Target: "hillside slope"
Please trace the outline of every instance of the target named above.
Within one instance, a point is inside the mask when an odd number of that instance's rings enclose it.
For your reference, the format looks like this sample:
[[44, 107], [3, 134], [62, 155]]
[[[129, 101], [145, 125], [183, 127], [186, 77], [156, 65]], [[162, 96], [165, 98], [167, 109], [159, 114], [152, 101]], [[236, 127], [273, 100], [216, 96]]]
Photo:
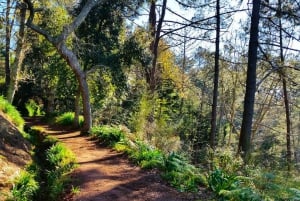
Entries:
[[30, 145], [22, 136], [18, 129], [11, 122], [1, 110], [0, 112], [0, 201], [4, 199], [5, 196], [11, 187], [13, 178], [18, 175], [20, 171], [27, 163], [31, 161], [30, 150]]

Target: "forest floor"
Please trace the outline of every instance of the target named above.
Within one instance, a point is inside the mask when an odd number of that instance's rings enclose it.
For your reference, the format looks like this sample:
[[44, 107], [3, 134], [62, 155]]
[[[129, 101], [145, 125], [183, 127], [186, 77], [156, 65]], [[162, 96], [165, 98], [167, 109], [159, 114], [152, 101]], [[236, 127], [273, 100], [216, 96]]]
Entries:
[[159, 172], [156, 170], [143, 170], [129, 161], [125, 154], [117, 152], [101, 145], [98, 141], [93, 139], [90, 137], [80, 135], [80, 131], [76, 130], [67, 129], [63, 127], [44, 124], [40, 122], [30, 122], [31, 125], [40, 126], [44, 128], [44, 133], [57, 138], [73, 151], [79, 165], [73, 172], [71, 176], [71, 185], [79, 188], [79, 192], [74, 194], [70, 193], [66, 194], [63, 200], [68, 201], [184, 201], [209, 200], [210, 194], [205, 189], [201, 190], [197, 193], [182, 193], [167, 185], [167, 183], [161, 179]]

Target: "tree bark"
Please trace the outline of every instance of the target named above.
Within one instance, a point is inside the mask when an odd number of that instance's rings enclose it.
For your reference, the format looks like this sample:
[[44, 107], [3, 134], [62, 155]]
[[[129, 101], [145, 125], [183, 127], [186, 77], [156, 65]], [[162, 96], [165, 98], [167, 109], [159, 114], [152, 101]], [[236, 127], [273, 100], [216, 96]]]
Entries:
[[243, 117], [240, 135], [238, 149], [238, 153], [242, 154], [245, 162], [247, 162], [248, 157], [250, 153], [251, 145], [251, 135], [253, 115], [254, 111], [254, 107], [256, 87], [256, 76], [257, 60], [258, 44], [259, 20], [260, 16], [259, 15], [261, 0], [253, 0], [253, 4], [251, 20], [250, 37], [249, 43], [248, 58], [247, 74], [246, 83], [246, 91], [244, 99], [244, 106]]
[[156, 0], [152, 0], [151, 3], [150, 7], [149, 20], [150, 31], [151, 35], [153, 38], [153, 40], [151, 44], [150, 49], [152, 53], [152, 59], [151, 68], [148, 70], [147, 75], [147, 79], [150, 89], [153, 93], [156, 88], [157, 82], [157, 65], [158, 49], [160, 38], [160, 36], [162, 25], [165, 15], [167, 0], [163, 0], [163, 3], [161, 11], [161, 15], [156, 28], [156, 15], [155, 11], [156, 7]]
[[81, 68], [79, 60], [75, 53], [67, 47], [66, 42], [68, 37], [84, 20], [90, 11], [99, 1], [97, 0], [88, 0], [84, 7], [82, 9], [78, 16], [75, 18], [73, 22], [68, 25], [64, 26], [63, 30], [61, 34], [55, 37], [51, 36], [49, 33], [33, 23], [34, 15], [34, 10], [32, 2], [29, 0], [24, 0], [27, 4], [30, 11], [30, 14], [28, 18], [27, 25], [29, 27], [36, 32], [44, 36], [47, 40], [53, 44], [61, 55], [67, 62], [71, 68], [74, 73], [79, 84], [81, 94], [83, 103], [83, 109], [84, 123], [82, 129], [83, 133], [89, 132], [92, 126], [92, 119], [90, 101], [88, 85], [86, 78], [86, 74]]
[[214, 76], [214, 80], [213, 99], [212, 109], [211, 118], [211, 125], [210, 142], [210, 146], [213, 150], [215, 147], [215, 143], [217, 123], [217, 108], [218, 102], [217, 104], [218, 97], [218, 93], [219, 73], [219, 56], [220, 36], [220, 0], [217, 0], [216, 3], [216, 32], [215, 51], [215, 59]]
[[[291, 169], [292, 158], [291, 141], [291, 124], [290, 111], [288, 93], [286, 80], [285, 73], [284, 69], [280, 69], [279, 71], [282, 82], [283, 92], [284, 101], [286, 120], [286, 142], [287, 156], [286, 154], [287, 166], [289, 172]], [[279, 21], [280, 47], [280, 62], [283, 67], [284, 65], [284, 60], [283, 45], [282, 26], [282, 19], [281, 21], [282, 10], [281, 0], [278, 0], [279, 14]]]
[[20, 77], [20, 72], [24, 58], [25, 58], [26, 47], [24, 46], [25, 40], [25, 24], [26, 8], [24, 5], [20, 5], [20, 25], [18, 37], [17, 41], [16, 52], [14, 63], [10, 66], [10, 74], [9, 85], [7, 89], [7, 100], [11, 103], [13, 102], [14, 96], [18, 88], [18, 85]]
[[80, 126], [79, 118], [80, 110], [80, 101], [81, 91], [79, 85], [76, 93], [76, 94], [74, 106], [75, 106], [74, 109], [74, 126], [75, 128], [79, 128]]
[[10, 11], [11, 1], [9, 0], [7, 0], [6, 9], [6, 13], [5, 20], [6, 24], [5, 31], [6, 29], [5, 46], [5, 79], [6, 89], [7, 89], [10, 83], [10, 47], [11, 33], [10, 16]]

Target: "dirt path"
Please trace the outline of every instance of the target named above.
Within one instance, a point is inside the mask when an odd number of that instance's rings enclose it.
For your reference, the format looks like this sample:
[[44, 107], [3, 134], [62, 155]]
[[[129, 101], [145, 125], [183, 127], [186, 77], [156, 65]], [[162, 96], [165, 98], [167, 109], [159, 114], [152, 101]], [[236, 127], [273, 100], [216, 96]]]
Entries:
[[74, 131], [64, 130], [60, 128], [49, 127], [48, 125], [41, 125], [46, 129], [45, 133], [56, 137], [75, 153], [79, 166], [72, 175], [73, 185], [80, 188], [80, 192], [77, 194], [68, 198], [67, 200], [81, 201], [181, 201], [204, 200], [202, 199], [197, 199], [191, 194], [180, 193], [170, 187], [162, 180], [157, 172], [153, 171], [145, 171], [130, 163], [127, 158], [123, 154], [101, 146], [94, 140], [86, 136], [81, 136], [79, 131]]

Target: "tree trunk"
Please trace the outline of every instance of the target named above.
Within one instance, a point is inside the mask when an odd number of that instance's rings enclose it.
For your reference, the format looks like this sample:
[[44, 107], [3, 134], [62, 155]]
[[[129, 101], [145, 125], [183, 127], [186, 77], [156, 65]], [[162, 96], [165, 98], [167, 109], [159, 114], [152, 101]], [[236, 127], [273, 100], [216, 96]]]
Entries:
[[250, 37], [249, 43], [248, 58], [247, 76], [246, 81], [246, 91], [244, 99], [244, 106], [243, 117], [240, 135], [238, 149], [238, 153], [242, 154], [245, 162], [247, 162], [248, 157], [250, 153], [251, 143], [251, 137], [252, 123], [254, 110], [254, 106], [256, 87], [256, 71], [257, 63], [258, 41], [258, 34], [259, 20], [260, 16], [259, 15], [261, 0], [253, 0], [253, 4], [251, 20]]
[[68, 49], [65, 43], [68, 37], [84, 20], [92, 8], [97, 5], [100, 1], [96, 0], [88, 0], [77, 17], [75, 18], [73, 22], [68, 25], [64, 26], [63, 30], [61, 34], [55, 37], [51, 36], [49, 33], [33, 23], [34, 15], [35, 14], [33, 5], [30, 0], [23, 0], [27, 4], [30, 11], [30, 14], [27, 21], [27, 26], [38, 33], [42, 35], [57, 48], [58, 51], [61, 55], [67, 62], [71, 68], [75, 75], [79, 85], [82, 98], [83, 106], [84, 123], [82, 129], [82, 133], [88, 133], [92, 126], [92, 121], [90, 101], [88, 85], [85, 72], [81, 68], [79, 60], [76, 55], [72, 50]]
[[218, 93], [219, 73], [219, 55], [220, 35], [220, 0], [217, 0], [216, 3], [216, 32], [215, 51], [215, 60], [214, 79], [213, 99], [211, 118], [211, 125], [210, 142], [210, 146], [213, 150], [215, 147], [216, 130], [217, 124], [216, 126], [217, 118], [217, 105]]
[[[279, 70], [279, 71], [282, 82], [283, 92], [284, 101], [286, 120], [286, 140], [287, 156], [286, 154], [287, 166], [289, 172], [291, 169], [292, 158], [291, 141], [291, 126], [290, 111], [288, 93], [287, 86], [284, 69]], [[281, 17], [282, 13], [281, 6], [282, 8], [281, 1], [282, 0], [278, 0], [279, 13], [279, 17], [280, 45], [280, 57], [281, 65], [284, 66], [284, 62], [283, 43], [282, 28], [282, 24]]]
[[10, 47], [11, 33], [10, 16], [10, 7], [11, 5], [10, 0], [7, 0], [6, 10], [6, 14], [5, 18], [6, 26], [5, 28], [6, 32], [5, 43], [6, 41], [5, 48], [5, 80], [6, 88], [7, 90], [10, 83]]
[[288, 97], [287, 86], [285, 77], [284, 72], [281, 77], [282, 77], [283, 90], [284, 98], [285, 111], [286, 119], [286, 141], [287, 155], [286, 155], [288, 171], [292, 170], [291, 169], [292, 158], [291, 141], [291, 125], [290, 112], [289, 101]]
[[238, 81], [238, 76], [236, 72], [234, 73], [234, 77], [231, 77], [235, 80], [233, 81], [232, 96], [232, 101], [230, 111], [230, 127], [228, 141], [227, 145], [230, 146], [231, 144], [232, 133], [234, 129], [234, 122], [236, 110], [236, 89]]
[[68, 63], [75, 75], [79, 83], [79, 86], [83, 104], [83, 109], [84, 123], [82, 128], [82, 132], [86, 133], [89, 132], [92, 126], [92, 119], [90, 101], [88, 84], [86, 78], [86, 74], [82, 71], [80, 67], [80, 63], [77, 57], [74, 52], [67, 48], [66, 44], [64, 42], [57, 44], [55, 44], [55, 45], [58, 51]]
[[7, 99], [11, 104], [13, 101], [15, 93], [18, 88], [18, 84], [20, 77], [20, 72], [24, 58], [25, 58], [26, 47], [24, 46], [25, 40], [25, 24], [26, 8], [24, 5], [20, 5], [20, 25], [17, 43], [15, 59], [13, 64], [11, 65], [10, 74], [10, 82], [7, 91]]
[[167, 0], [163, 0], [163, 6], [162, 4], [161, 14], [160, 18], [156, 29], [156, 15], [155, 11], [156, 7], [156, 0], [152, 0], [151, 3], [150, 8], [149, 19], [149, 23], [151, 36], [153, 39], [150, 48], [152, 55], [152, 59], [151, 68], [147, 70], [146, 75], [146, 79], [149, 85], [149, 86], [152, 93], [156, 89], [157, 81], [157, 65], [158, 49], [162, 25], [165, 15]]
[[74, 126], [75, 128], [79, 128], [80, 126], [79, 122], [80, 108], [80, 99], [81, 91], [79, 85], [76, 93], [75, 101], [74, 106], [75, 104], [74, 111]]

